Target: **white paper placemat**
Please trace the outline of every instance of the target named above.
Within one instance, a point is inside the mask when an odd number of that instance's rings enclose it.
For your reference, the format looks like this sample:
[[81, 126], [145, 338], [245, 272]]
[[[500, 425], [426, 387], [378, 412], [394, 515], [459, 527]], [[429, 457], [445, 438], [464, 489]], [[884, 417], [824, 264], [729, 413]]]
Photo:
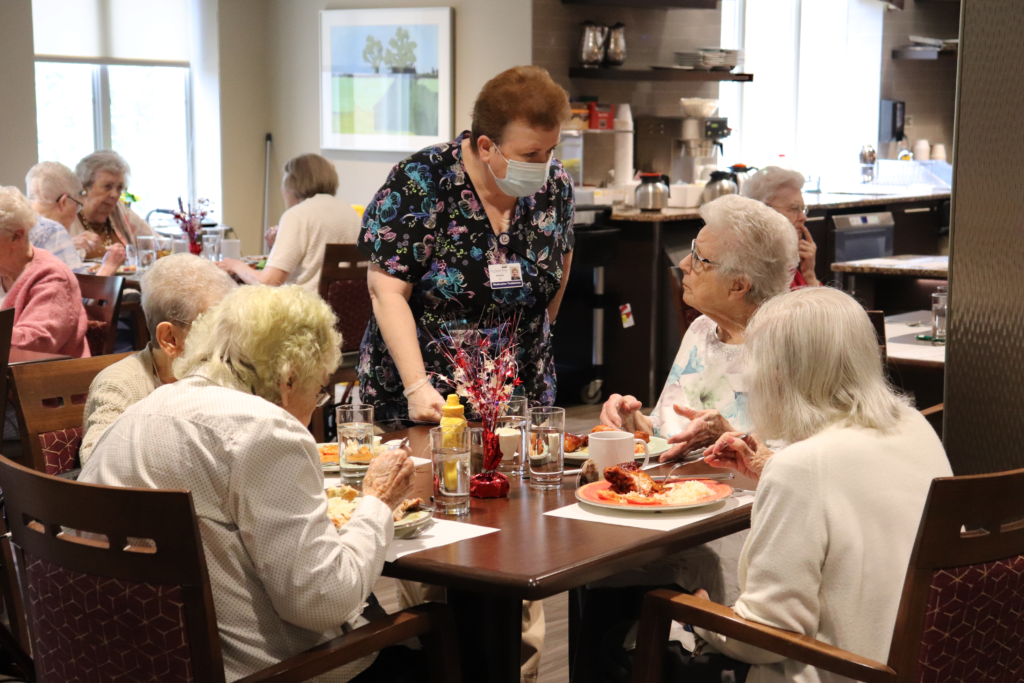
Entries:
[[672, 512], [650, 513], [627, 512], [584, 505], [577, 503], [544, 513], [545, 515], [584, 521], [660, 531], [671, 531], [709, 518], [753, 502], [754, 494], [741, 494], [708, 506]]
[[499, 531], [499, 529], [435, 518], [433, 526], [417, 538], [409, 539], [394, 539], [387, 550], [386, 561], [391, 562], [406, 555], [433, 548], [439, 547]]

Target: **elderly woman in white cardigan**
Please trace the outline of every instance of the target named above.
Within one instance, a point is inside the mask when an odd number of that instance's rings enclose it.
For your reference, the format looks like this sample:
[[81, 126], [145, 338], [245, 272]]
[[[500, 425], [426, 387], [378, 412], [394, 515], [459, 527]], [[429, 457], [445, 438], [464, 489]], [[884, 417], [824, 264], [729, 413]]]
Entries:
[[[847, 294], [828, 288], [796, 290], [765, 303], [748, 326], [745, 353], [748, 365], [748, 408], [758, 435], [790, 443], [773, 455], [760, 440], [733, 432], [724, 435], [705, 453], [708, 464], [733, 468], [759, 480], [749, 535], [739, 559], [740, 595], [734, 609], [742, 618], [805, 635], [880, 662], [887, 656], [908, 563], [932, 478], [952, 475], [941, 441], [924, 418], [890, 387], [884, 376], [873, 328], [861, 306]], [[826, 672], [697, 628], [697, 634], [719, 652], [753, 666], [748, 679], [760, 683], [820, 683], [845, 680]], [[741, 682], [744, 665], [721, 659], [723, 667], [734, 666]]]
[[[385, 452], [369, 464], [356, 510], [340, 535], [328, 517], [328, 503], [317, 446], [306, 427], [315, 408], [328, 398], [322, 388], [340, 360], [340, 339], [332, 310], [317, 296], [298, 287], [239, 287], [196, 321], [186, 343], [186, 354], [174, 364], [180, 381], [161, 388], [128, 409], [104, 433], [83, 470], [79, 481], [112, 486], [191, 490], [209, 572], [227, 681], [238, 680], [365, 623], [360, 614], [381, 572], [394, 530], [392, 514], [411, 488], [414, 465], [403, 448]], [[321, 677], [317, 681], [349, 681], [372, 662], [368, 656]]]
[[161, 386], [176, 381], [172, 366], [174, 360], [184, 353], [186, 339], [196, 318], [218, 302], [236, 287], [234, 281], [212, 262], [190, 254], [175, 254], [157, 260], [142, 277], [142, 306], [149, 331], [150, 341], [146, 348], [106, 368], [95, 377], [91, 384], [84, 412], [84, 433], [80, 453], [80, 462], [85, 463], [103, 432], [128, 408], [146, 397]]

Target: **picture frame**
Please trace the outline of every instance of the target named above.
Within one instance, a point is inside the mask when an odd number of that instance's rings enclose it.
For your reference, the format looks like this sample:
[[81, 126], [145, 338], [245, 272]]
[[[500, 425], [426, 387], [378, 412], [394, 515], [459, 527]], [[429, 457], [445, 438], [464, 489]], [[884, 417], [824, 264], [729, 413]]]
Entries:
[[320, 140], [322, 149], [401, 152], [414, 152], [428, 146], [449, 141], [453, 138], [453, 9], [449, 7], [320, 11]]

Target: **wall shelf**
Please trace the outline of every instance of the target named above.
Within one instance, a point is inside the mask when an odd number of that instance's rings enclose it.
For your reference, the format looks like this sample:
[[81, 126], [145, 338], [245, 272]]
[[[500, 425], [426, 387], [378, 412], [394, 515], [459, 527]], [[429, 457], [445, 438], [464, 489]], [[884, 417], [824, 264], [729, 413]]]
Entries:
[[625, 81], [653, 81], [664, 82], [668, 81], [713, 82], [729, 81], [746, 82], [753, 81], [753, 74], [718, 71], [705, 71], [666, 69], [628, 70], [612, 68], [598, 68], [594, 69], [579, 67], [572, 67], [569, 71], [570, 78], [581, 79]]
[[891, 58], [895, 60], [926, 60], [931, 61], [935, 60], [956, 59], [959, 53], [954, 50], [946, 50], [940, 51], [900, 48], [892, 49]]
[[659, 9], [675, 9], [679, 8], [690, 9], [717, 9], [718, 0], [562, 0], [562, 4], [570, 4], [594, 6], [612, 6], [634, 8]]

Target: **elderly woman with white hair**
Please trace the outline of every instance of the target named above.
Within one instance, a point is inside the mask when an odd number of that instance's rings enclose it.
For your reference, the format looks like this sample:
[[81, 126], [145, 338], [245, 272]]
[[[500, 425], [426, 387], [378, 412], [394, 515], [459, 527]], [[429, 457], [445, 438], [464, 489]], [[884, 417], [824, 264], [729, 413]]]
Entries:
[[797, 239], [790, 225], [780, 214], [751, 199], [729, 195], [703, 205], [700, 212], [706, 223], [692, 244], [690, 254], [680, 262], [684, 302], [703, 314], [688, 327], [658, 402], [648, 417], [641, 412], [642, 403], [632, 396], [610, 395], [601, 412], [602, 423], [629, 431], [642, 431], [667, 438], [671, 446], [660, 458], [664, 461], [680, 458], [691, 448], [713, 443], [723, 432], [750, 427], [743, 375], [742, 349], [747, 323], [763, 302], [788, 290], [797, 258]]
[[130, 406], [140, 401], [161, 386], [176, 381], [172, 366], [173, 361], [183, 354], [187, 337], [196, 318], [218, 303], [236, 286], [233, 280], [212, 262], [190, 254], [178, 254], [158, 259], [142, 278], [142, 305], [151, 340], [146, 348], [106, 368], [95, 377], [90, 386], [84, 413], [83, 437], [79, 459], [85, 464], [102, 433]]
[[[29, 199], [39, 219], [28, 236], [33, 246], [48, 251], [63, 262], [76, 273], [90, 273], [90, 267], [84, 264], [68, 231], [75, 222], [78, 211], [82, 205], [78, 200], [82, 187], [76, 175], [66, 166], [58, 162], [47, 161], [38, 163], [30, 169], [25, 180]], [[119, 243], [108, 247], [96, 275], [105, 276], [114, 275], [126, 256], [125, 247]]]
[[14, 308], [15, 313], [11, 347], [25, 350], [67, 355], [75, 358], [88, 357], [90, 353], [86, 340], [87, 320], [78, 283], [74, 273], [62, 262], [46, 251], [32, 246], [29, 235], [38, 218], [27, 200], [16, 187], [0, 187], [0, 286], [6, 294], [0, 308]]
[[117, 152], [110, 150], [99, 150], [86, 156], [76, 165], [75, 172], [83, 188], [82, 203], [74, 222], [68, 230], [78, 248], [85, 250], [87, 258], [102, 258], [110, 246], [118, 244], [137, 247], [136, 236], [141, 235], [152, 235], [153, 231], [145, 221], [120, 201], [121, 195], [127, 188], [131, 173], [129, 165]]
[[804, 176], [798, 172], [774, 166], [769, 166], [759, 171], [744, 184], [743, 191], [744, 196], [757, 200], [776, 210], [788, 219], [795, 229], [799, 238], [799, 265], [794, 274], [791, 288], [821, 285], [815, 274], [815, 263], [817, 247], [806, 225], [806, 208], [803, 197]]
[[[911, 553], [932, 479], [952, 475], [942, 444], [929, 424], [885, 379], [873, 328], [861, 305], [844, 292], [827, 288], [806, 288], [774, 298], [763, 305], [748, 326], [744, 348], [748, 372], [748, 408], [758, 434], [790, 444], [771, 456], [761, 441], [735, 433], [724, 434], [705, 456], [710, 465], [735, 468], [759, 480], [748, 537], [739, 558], [740, 595], [733, 608], [741, 618], [810, 637], [879, 662], [887, 657]], [[699, 628], [695, 632], [721, 655], [675, 659], [673, 680], [712, 680], [708, 670], [733, 670], [736, 681], [822, 683], [847, 679]]]
[[[184, 355], [174, 363], [179, 382], [160, 388], [125, 411], [103, 434], [82, 471], [80, 481], [102, 485], [191, 490], [208, 566], [227, 680], [233, 681], [263, 669], [362, 624], [362, 608], [381, 572], [394, 530], [392, 514], [412, 487], [413, 464], [404, 449], [384, 452], [369, 465], [355, 512], [340, 535], [327, 516], [328, 504], [317, 446], [306, 427], [314, 410], [328, 398], [322, 387], [339, 362], [341, 341], [331, 309], [319, 297], [297, 286], [237, 288], [193, 324]], [[372, 662], [369, 656], [316, 680], [348, 681]]]

